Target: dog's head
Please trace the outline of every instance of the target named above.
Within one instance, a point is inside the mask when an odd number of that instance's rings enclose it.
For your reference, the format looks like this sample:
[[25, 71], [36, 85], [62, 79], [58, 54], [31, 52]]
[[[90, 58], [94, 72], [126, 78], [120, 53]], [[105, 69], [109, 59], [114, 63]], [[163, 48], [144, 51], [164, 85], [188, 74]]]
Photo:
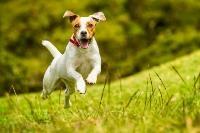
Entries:
[[103, 12], [98, 12], [91, 15], [87, 17], [81, 17], [78, 15], [70, 11], [65, 11], [63, 18], [68, 17], [73, 27], [74, 31], [74, 35], [78, 42], [80, 43], [81, 47], [85, 49], [88, 48], [91, 41], [91, 40], [95, 34], [95, 28], [97, 23], [101, 21], [105, 21], [106, 19]]

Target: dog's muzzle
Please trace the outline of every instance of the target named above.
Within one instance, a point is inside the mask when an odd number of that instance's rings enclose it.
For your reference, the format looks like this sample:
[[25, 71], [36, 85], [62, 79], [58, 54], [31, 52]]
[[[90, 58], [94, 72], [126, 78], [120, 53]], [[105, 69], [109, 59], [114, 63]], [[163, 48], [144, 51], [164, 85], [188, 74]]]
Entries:
[[80, 42], [80, 47], [84, 49], [87, 49], [88, 48], [91, 41], [91, 39], [86, 38], [82, 38], [78, 41]]

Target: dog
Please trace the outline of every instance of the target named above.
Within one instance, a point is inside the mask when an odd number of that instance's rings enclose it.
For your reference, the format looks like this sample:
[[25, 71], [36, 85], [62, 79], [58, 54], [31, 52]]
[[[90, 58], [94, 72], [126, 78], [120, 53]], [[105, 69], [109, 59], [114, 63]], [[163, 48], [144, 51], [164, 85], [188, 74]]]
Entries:
[[41, 96], [45, 100], [57, 86], [62, 81], [65, 85], [65, 96], [64, 107], [66, 108], [71, 106], [70, 95], [77, 90], [81, 94], [86, 94], [86, 85], [85, 80], [89, 84], [95, 84], [97, 80], [97, 76], [101, 73], [101, 59], [98, 46], [94, 36], [95, 34], [95, 30], [96, 24], [101, 21], [105, 21], [106, 18], [103, 12], [98, 12], [91, 15], [87, 17], [81, 17], [71, 11], [65, 11], [63, 18], [68, 18], [73, 27], [74, 31], [63, 54], [61, 54], [53, 44], [46, 40], [41, 41], [43, 45], [47, 48], [54, 58], [50, 65], [47, 69], [44, 75], [43, 80], [43, 88]]

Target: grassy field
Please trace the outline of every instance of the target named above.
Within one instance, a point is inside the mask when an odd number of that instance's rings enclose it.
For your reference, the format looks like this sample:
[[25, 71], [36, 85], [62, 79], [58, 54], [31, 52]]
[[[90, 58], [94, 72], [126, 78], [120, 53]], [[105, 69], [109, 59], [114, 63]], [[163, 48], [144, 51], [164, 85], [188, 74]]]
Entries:
[[200, 132], [200, 50], [190, 55], [180, 58], [176, 60], [123, 79], [113, 82], [104, 82], [107, 84], [96, 85], [89, 87], [86, 95], [75, 94], [71, 95], [72, 107], [68, 109], [63, 108], [64, 95], [63, 91], [55, 91], [48, 100], [43, 101], [40, 97], [40, 93], [29, 94], [9, 96], [9, 95], [0, 99], [0, 131], [3, 132], [79, 132], [138, 132], [187, 132]]

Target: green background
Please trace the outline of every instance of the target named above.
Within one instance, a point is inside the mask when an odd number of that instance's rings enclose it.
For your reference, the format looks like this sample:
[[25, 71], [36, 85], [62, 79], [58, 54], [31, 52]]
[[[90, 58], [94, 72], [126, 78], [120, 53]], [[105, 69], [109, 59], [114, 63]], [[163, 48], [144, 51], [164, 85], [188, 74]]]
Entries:
[[67, 20], [62, 18], [63, 15], [66, 10], [71, 10], [81, 16], [87, 16], [98, 11], [103, 11], [108, 21], [98, 24], [96, 31], [96, 39], [98, 43], [103, 62], [102, 65], [102, 73], [99, 78], [98, 82], [104, 82], [107, 70], [112, 80], [127, 76], [156, 65], [160, 64], [178, 57], [187, 54], [200, 48], [200, 0], [141, 0], [92, 0], [61, 0], [57, 1], [53, 0], [48, 1], [34, 0], [1, 0], [0, 3], [0, 95], [4, 95], [7, 93], [11, 93], [11, 89], [14, 87], [17, 93], [40, 91], [42, 90], [42, 78], [45, 71], [53, 58], [46, 49], [41, 44], [42, 39], [46, 39], [55, 44], [59, 51], [63, 52], [70, 37], [73, 31], [70, 24]]

